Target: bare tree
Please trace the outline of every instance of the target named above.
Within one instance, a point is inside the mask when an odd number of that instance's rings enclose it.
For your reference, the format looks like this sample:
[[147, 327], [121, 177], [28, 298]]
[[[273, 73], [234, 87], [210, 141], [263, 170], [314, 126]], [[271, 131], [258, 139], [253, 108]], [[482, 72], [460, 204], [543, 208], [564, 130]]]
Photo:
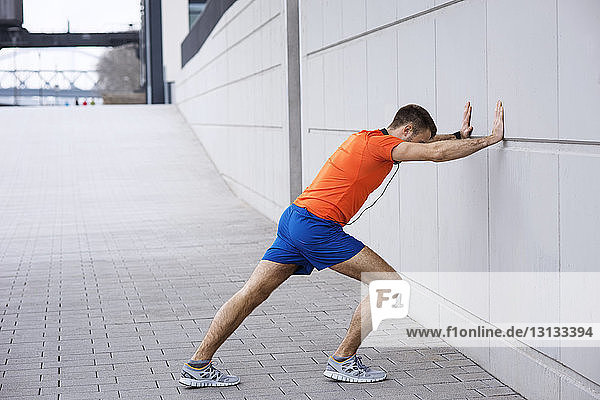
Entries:
[[136, 57], [137, 44], [126, 44], [121, 46], [112, 48], [106, 52], [100, 59], [97, 65], [97, 71], [99, 76], [98, 85], [100, 89], [103, 93], [131, 93], [140, 89], [140, 60]]

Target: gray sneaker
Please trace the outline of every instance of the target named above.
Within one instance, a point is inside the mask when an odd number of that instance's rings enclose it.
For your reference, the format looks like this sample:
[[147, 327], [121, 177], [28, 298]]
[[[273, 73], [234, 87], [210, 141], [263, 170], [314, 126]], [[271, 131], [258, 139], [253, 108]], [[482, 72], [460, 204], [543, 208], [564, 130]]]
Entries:
[[329, 357], [327, 366], [323, 374], [328, 377], [339, 381], [359, 383], [374, 382], [382, 381], [386, 378], [386, 374], [384, 371], [376, 370], [366, 366], [362, 362], [361, 357], [354, 354], [353, 356], [344, 361], [340, 362], [336, 361], [332, 356]]
[[236, 385], [241, 381], [237, 376], [227, 375], [216, 369], [213, 364], [218, 362], [212, 361], [204, 367], [200, 368], [191, 367], [188, 363], [185, 363], [182, 369], [179, 383], [188, 386], [196, 387], [219, 386], [229, 386]]

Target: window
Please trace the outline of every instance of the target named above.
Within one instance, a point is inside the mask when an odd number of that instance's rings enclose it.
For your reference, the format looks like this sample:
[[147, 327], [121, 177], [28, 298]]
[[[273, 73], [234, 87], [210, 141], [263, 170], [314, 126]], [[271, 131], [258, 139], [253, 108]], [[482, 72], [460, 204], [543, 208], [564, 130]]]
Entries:
[[189, 25], [190, 29], [205, 9], [207, 0], [189, 0]]

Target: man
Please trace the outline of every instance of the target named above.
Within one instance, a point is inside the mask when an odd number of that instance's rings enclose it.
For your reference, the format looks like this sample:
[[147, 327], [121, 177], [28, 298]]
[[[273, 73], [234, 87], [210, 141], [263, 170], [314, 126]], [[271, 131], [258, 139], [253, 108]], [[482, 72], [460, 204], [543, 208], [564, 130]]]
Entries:
[[[492, 134], [481, 138], [470, 138], [473, 129], [470, 125], [472, 106], [466, 102], [461, 129], [454, 134], [436, 135], [437, 128], [429, 113], [419, 105], [409, 104], [399, 109], [388, 128], [372, 131], [361, 131], [350, 136], [329, 158], [314, 180], [283, 213], [279, 221], [277, 237], [242, 288], [218, 310], [202, 342], [191, 360], [183, 366], [180, 383], [190, 386], [229, 386], [239, 383], [239, 377], [226, 375], [214, 367], [211, 359], [216, 351], [250, 313], [260, 304], [282, 283], [293, 274], [308, 275], [315, 268], [319, 270], [329, 268], [360, 281], [363, 273], [386, 273], [394, 279], [401, 279], [392, 267], [363, 243], [344, 232], [342, 228], [361, 207], [370, 193], [378, 187], [392, 168], [393, 163], [405, 161], [426, 161], [441, 162], [462, 158], [502, 140], [504, 133], [504, 112], [502, 103], [497, 101]], [[376, 382], [386, 379], [386, 372], [365, 366], [356, 352], [362, 341], [371, 329], [368, 295], [361, 302], [354, 313], [346, 336], [334, 354], [330, 356], [324, 374], [333, 379], [349, 382]]]

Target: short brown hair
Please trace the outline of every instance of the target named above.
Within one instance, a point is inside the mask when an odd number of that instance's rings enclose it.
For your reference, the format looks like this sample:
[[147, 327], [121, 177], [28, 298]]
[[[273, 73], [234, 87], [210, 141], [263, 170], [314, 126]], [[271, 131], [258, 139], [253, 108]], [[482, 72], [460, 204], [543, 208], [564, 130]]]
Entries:
[[390, 130], [411, 122], [416, 133], [427, 128], [431, 131], [431, 137], [436, 136], [437, 128], [429, 112], [424, 108], [416, 104], [409, 104], [400, 108], [397, 112], [392, 122], [389, 126]]

